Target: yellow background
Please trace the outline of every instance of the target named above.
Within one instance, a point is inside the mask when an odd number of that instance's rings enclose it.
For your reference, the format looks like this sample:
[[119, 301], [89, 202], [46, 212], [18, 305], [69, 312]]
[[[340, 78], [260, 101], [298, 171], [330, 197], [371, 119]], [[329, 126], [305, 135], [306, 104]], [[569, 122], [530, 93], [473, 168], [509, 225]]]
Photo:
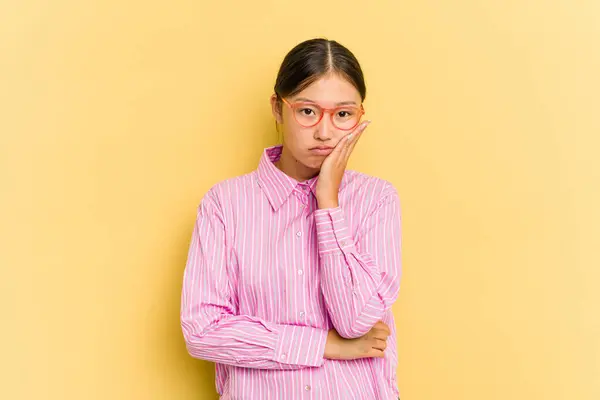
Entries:
[[403, 204], [404, 272], [400, 298], [394, 309], [399, 331], [399, 379], [403, 400], [600, 400], [600, 52], [600, 1], [475, 0], [388, 2], [340, 1], [97, 1], [4, 1], [0, 7], [0, 262], [1, 268], [0, 399], [215, 399], [213, 365], [188, 357], [179, 326], [179, 300], [182, 274], [198, 201], [213, 183], [254, 169], [263, 148], [277, 141], [268, 101], [281, 59], [299, 41], [322, 35], [347, 45], [362, 62], [368, 83], [367, 115], [374, 121], [354, 153], [350, 167], [391, 180], [400, 192]]

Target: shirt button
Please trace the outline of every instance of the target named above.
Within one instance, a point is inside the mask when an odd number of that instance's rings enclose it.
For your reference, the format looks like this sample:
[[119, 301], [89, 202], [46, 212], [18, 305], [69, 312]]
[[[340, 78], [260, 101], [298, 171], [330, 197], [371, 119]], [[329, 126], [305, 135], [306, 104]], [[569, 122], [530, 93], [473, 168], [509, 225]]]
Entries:
[[286, 354], [285, 353], [280, 356], [282, 358], [280, 359], [285, 359], [286, 358]]
[[299, 314], [302, 319], [305, 315], [305, 312], [303, 311], [302, 310]]
[[311, 390], [311, 386], [310, 385], [306, 385], [305, 388], [306, 391], [310, 391]]
[[303, 270], [298, 270], [298, 275], [303, 275]]
[[299, 231], [295, 234], [299, 237], [303, 236], [302, 235], [302, 232], [300, 231]]

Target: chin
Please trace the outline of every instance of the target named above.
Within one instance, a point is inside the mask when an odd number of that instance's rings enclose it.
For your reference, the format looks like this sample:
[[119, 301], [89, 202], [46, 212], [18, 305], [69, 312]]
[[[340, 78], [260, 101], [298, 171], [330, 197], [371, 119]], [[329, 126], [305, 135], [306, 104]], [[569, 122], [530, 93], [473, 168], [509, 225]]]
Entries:
[[302, 161], [302, 165], [303, 163], [307, 168], [316, 169], [320, 169], [323, 163], [324, 159], [322, 158], [312, 157], [310, 157]]

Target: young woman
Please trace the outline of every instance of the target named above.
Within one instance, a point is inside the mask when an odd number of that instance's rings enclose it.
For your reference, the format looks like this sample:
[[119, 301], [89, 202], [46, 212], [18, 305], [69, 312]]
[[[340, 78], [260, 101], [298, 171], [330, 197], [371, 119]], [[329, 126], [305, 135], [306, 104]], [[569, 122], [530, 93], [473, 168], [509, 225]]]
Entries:
[[266, 148], [254, 172], [218, 183], [208, 191], [200, 203], [184, 276], [182, 295], [181, 324], [189, 353], [194, 357], [216, 362], [216, 387], [222, 399], [274, 400], [315, 399], [397, 399], [396, 365], [397, 359], [395, 327], [391, 307], [398, 295], [401, 273], [399, 194], [390, 183], [346, 168], [349, 157], [370, 121], [361, 122], [366, 89], [360, 64], [349, 50], [335, 41], [312, 39], [297, 45], [286, 56], [279, 71], [271, 101], [273, 115], [283, 134], [283, 145]]

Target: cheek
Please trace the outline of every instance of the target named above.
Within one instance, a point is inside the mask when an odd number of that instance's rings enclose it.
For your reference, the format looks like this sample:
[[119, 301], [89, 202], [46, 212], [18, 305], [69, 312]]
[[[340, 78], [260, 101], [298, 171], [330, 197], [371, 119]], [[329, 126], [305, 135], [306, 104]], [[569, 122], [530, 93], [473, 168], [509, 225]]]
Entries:
[[288, 126], [284, 128], [284, 137], [287, 143], [295, 147], [302, 147], [306, 141], [307, 133], [300, 128], [293, 126]]
[[340, 131], [342, 132], [336, 133], [336, 134], [333, 138], [333, 145], [335, 146], [341, 141], [342, 141], [347, 134], [351, 132], [347, 131], [349, 132]]

